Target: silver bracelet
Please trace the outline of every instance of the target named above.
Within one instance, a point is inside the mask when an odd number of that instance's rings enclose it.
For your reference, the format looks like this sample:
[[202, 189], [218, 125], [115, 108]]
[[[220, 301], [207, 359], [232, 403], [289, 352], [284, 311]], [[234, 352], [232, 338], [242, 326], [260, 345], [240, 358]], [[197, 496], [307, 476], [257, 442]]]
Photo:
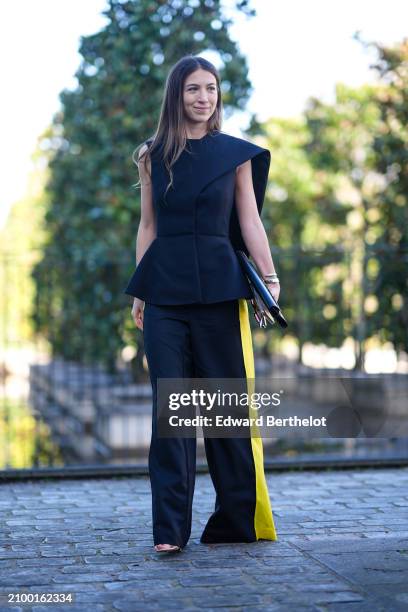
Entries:
[[279, 284], [280, 282], [277, 276], [276, 278], [270, 279], [264, 279], [265, 284]]

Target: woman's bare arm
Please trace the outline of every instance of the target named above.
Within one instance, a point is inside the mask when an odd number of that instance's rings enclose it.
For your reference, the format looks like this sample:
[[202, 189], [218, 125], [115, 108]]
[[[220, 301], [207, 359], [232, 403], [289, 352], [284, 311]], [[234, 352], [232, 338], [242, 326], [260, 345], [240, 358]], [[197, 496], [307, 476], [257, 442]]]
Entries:
[[[242, 237], [249, 252], [261, 274], [264, 275], [275, 272], [275, 269], [270, 250], [268, 239], [262, 222], [259, 215], [253, 185], [251, 160], [249, 160], [237, 167], [236, 176], [235, 199]], [[279, 293], [279, 284], [268, 285], [272, 294], [276, 300]]]
[[[152, 193], [151, 174], [151, 164], [150, 159], [146, 156], [142, 159], [140, 159], [143, 152], [147, 149], [147, 145], [143, 145], [139, 152], [138, 161], [138, 167], [141, 185], [141, 217], [138, 229], [136, 243], [136, 267], [146, 251], [156, 236], [156, 224], [154, 212]], [[144, 309], [144, 300], [134, 297], [132, 309], [132, 317], [137, 327], [143, 331]]]
[[138, 167], [141, 185], [141, 216], [137, 234], [136, 245], [136, 263], [137, 265], [156, 236], [156, 226], [155, 219], [152, 196], [151, 171], [151, 164], [149, 156], [140, 159], [143, 152], [147, 150], [147, 145], [143, 145], [139, 152], [138, 163]]

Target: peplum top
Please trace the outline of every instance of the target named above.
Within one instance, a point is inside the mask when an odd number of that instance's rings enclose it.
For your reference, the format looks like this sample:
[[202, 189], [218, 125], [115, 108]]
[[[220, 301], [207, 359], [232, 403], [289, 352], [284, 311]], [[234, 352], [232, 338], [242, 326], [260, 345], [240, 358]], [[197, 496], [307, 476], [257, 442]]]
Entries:
[[259, 215], [262, 211], [270, 163], [270, 151], [240, 138], [218, 131], [214, 131], [199, 139], [188, 139], [186, 147], [172, 167], [174, 185], [168, 189], [164, 203], [163, 196], [170, 179], [163, 161], [156, 152], [152, 154], [151, 163], [153, 204], [156, 223], [156, 236], [143, 255], [128, 282], [123, 292], [149, 303], [160, 305], [170, 305], [200, 303], [204, 304], [251, 297], [251, 291], [235, 251], [239, 249], [249, 254], [242, 237], [234, 198], [236, 167], [251, 158], [253, 184]]

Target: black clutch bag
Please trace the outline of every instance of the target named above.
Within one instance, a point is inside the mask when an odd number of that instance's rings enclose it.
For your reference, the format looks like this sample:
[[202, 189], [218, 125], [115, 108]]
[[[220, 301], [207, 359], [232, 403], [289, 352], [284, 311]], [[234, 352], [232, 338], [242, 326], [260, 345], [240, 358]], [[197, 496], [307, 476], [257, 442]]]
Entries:
[[284, 317], [278, 304], [271, 294], [268, 288], [252, 263], [243, 251], [237, 249], [236, 253], [250, 286], [252, 294], [250, 301], [254, 311], [254, 315], [260, 327], [262, 328], [266, 327], [268, 323], [273, 324], [277, 321], [281, 327], [286, 328], [288, 324]]

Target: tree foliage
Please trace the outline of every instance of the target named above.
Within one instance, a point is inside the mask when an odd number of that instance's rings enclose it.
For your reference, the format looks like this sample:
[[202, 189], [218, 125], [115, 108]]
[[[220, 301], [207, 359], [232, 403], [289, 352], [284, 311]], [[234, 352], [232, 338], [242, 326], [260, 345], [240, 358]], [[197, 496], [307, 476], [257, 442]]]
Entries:
[[347, 337], [355, 338], [356, 368], [363, 367], [367, 341], [373, 338], [383, 342], [388, 340], [396, 350], [408, 351], [407, 243], [408, 237], [407, 188], [408, 165], [407, 96], [407, 41], [390, 49], [374, 43], [379, 59], [375, 67], [381, 77], [376, 85], [353, 88], [337, 84], [335, 103], [329, 105], [315, 98], [309, 99], [303, 118], [297, 123], [271, 119], [266, 127], [273, 159], [269, 192], [271, 202], [269, 218], [271, 241], [281, 252], [280, 266], [284, 282], [282, 295], [289, 317], [293, 322], [291, 328], [301, 348], [304, 342], [323, 343], [329, 346], [340, 346]]
[[408, 185], [408, 38], [402, 44], [391, 48], [380, 46], [378, 62], [375, 66], [381, 78], [387, 84], [377, 94], [376, 99], [381, 116], [381, 128], [374, 141], [375, 166], [384, 178], [383, 187], [378, 196], [378, 225], [379, 229], [372, 242], [377, 264], [373, 269], [372, 276], [378, 305], [368, 318], [369, 333], [373, 334], [380, 330], [381, 340], [390, 342], [396, 350], [408, 352]]

